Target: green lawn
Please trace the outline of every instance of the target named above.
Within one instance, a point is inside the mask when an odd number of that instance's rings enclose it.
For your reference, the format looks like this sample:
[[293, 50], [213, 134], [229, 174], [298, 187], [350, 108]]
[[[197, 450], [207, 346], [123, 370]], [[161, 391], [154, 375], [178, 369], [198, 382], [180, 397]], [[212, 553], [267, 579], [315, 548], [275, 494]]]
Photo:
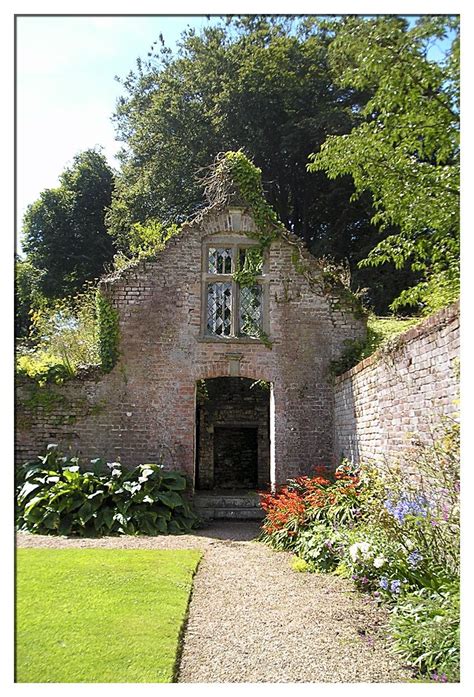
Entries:
[[172, 682], [179, 636], [186, 611], [194, 573], [202, 552], [186, 550], [174, 551], [86, 549], [22, 549], [17, 551], [17, 612], [16, 623], [17, 639], [16, 682]]

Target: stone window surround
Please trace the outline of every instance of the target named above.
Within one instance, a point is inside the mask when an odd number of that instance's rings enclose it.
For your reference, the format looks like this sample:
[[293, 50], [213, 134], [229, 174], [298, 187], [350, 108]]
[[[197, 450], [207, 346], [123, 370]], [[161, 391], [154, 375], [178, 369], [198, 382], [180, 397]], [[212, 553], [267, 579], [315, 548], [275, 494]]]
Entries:
[[[247, 236], [240, 234], [224, 234], [218, 233], [206, 238], [202, 246], [202, 283], [201, 306], [201, 331], [199, 341], [225, 343], [233, 342], [240, 343], [262, 343], [257, 337], [238, 336], [239, 309], [239, 284], [231, 278], [235, 270], [235, 260], [239, 249], [258, 246], [258, 242], [252, 240]], [[212, 282], [232, 282], [232, 331], [230, 336], [220, 336], [207, 334], [207, 285]], [[232, 249], [232, 268], [230, 274], [224, 274], [210, 273], [208, 265], [209, 249], [217, 247]], [[268, 250], [263, 251], [263, 262], [262, 275], [258, 276], [257, 280], [262, 289], [262, 330], [270, 339], [268, 287], [269, 280], [268, 275]]]

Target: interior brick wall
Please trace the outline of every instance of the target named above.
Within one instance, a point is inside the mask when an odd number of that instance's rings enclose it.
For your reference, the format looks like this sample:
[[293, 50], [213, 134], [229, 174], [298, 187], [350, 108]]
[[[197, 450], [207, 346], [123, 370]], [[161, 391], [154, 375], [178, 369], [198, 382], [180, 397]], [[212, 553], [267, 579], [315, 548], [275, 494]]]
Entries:
[[214, 437], [215, 429], [221, 427], [254, 427], [258, 429], [257, 436], [258, 456], [257, 485], [260, 490], [268, 487], [270, 482], [269, 401], [270, 395], [269, 388], [262, 388], [247, 379], [232, 378], [217, 378], [206, 382], [207, 397], [202, 402], [199, 407], [199, 484], [201, 488], [212, 488], [214, 481]]

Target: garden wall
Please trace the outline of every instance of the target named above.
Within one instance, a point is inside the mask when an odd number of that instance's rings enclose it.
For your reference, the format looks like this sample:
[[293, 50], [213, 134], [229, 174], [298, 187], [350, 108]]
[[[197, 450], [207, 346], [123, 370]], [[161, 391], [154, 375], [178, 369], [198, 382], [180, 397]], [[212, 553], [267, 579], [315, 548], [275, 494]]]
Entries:
[[460, 337], [459, 304], [457, 303], [436, 313], [420, 324], [397, 337], [388, 349], [375, 353], [335, 380], [335, 444], [337, 457], [343, 456], [354, 462], [371, 460], [380, 461], [386, 457], [402, 458], [416, 442], [428, 442], [433, 430], [445, 416], [455, 416], [459, 408], [459, 353]]

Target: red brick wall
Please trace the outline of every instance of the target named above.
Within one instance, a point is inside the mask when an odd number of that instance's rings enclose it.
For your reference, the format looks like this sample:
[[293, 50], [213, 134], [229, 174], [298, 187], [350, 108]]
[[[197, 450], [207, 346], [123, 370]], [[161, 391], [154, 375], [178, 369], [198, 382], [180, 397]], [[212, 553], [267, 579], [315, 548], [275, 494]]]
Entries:
[[[292, 259], [293, 246], [284, 240], [272, 243], [268, 267], [268, 306], [272, 349], [255, 340], [201, 340], [201, 252], [203, 239], [214, 233], [237, 234], [255, 230], [253, 220], [244, 214], [241, 229], [228, 213], [207, 215], [203, 222], [185, 226], [179, 236], [173, 238], [156, 260], [143, 262], [102, 282], [102, 288], [120, 314], [120, 359], [111, 373], [102, 377], [79, 377], [56, 389], [67, 401], [44, 412], [27, 408], [28, 388], [20, 384], [17, 390], [17, 439], [19, 460], [34, 456], [49, 442], [60, 442], [86, 458], [101, 456], [131, 465], [156, 461], [164, 451], [167, 464], [186, 472], [191, 481], [194, 475], [195, 421], [195, 381], [205, 378], [234, 375], [273, 382], [275, 427], [274, 441], [276, 476], [278, 482], [305, 472], [315, 465], [332, 463], [334, 450], [333, 392], [328, 369], [330, 361], [340, 355], [345, 339], [364, 336], [365, 322], [338, 307], [337, 298], [329, 298], [311, 287], [294, 266]], [[64, 416], [72, 416], [70, 425], [58, 423]], [[318, 267], [308, 253], [307, 258], [318, 274]]]
[[444, 416], [455, 417], [459, 409], [459, 306], [457, 303], [440, 311], [398, 337], [395, 349], [389, 352], [377, 352], [335, 380], [335, 433], [336, 455], [343, 455], [353, 461], [380, 460], [386, 457], [401, 458], [417, 441], [428, 442], [434, 429]]

